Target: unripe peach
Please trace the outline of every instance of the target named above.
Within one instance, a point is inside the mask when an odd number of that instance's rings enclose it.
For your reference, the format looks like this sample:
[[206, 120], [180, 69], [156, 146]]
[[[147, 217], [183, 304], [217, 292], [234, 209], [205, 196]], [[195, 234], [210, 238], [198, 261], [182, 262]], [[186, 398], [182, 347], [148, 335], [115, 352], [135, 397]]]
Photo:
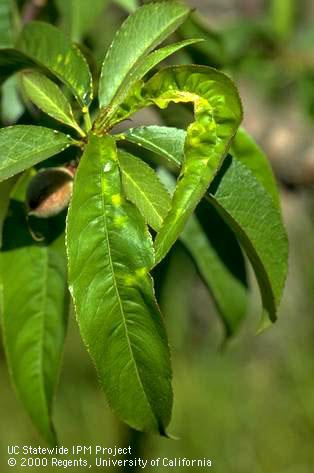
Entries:
[[29, 184], [26, 195], [26, 199], [29, 215], [35, 216], [39, 218], [47, 218], [55, 216], [64, 210], [69, 204], [71, 196], [73, 184], [73, 171], [71, 168], [60, 167], [56, 168], [49, 168], [41, 170], [32, 178]]

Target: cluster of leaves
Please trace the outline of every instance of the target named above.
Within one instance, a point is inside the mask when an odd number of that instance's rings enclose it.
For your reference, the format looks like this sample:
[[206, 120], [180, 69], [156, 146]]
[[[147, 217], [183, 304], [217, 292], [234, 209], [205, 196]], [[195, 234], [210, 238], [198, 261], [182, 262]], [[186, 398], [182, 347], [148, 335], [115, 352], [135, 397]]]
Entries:
[[[178, 238], [188, 250], [214, 299], [228, 336], [235, 332], [246, 313], [247, 289], [243, 249], [253, 266], [261, 291], [265, 319], [275, 320], [286, 276], [287, 246], [274, 179], [266, 158], [246, 132], [239, 128], [242, 118], [242, 106], [235, 86], [225, 74], [209, 67], [190, 65], [163, 68], [149, 78], [144, 78], [156, 65], [173, 53], [197, 40], [188, 40], [154, 49], [187, 19], [189, 8], [173, 0], [145, 5], [129, 16], [118, 31], [103, 61], [100, 77], [93, 77], [88, 64], [80, 49], [55, 27], [47, 23], [29, 22], [15, 42], [4, 43], [0, 51], [1, 81], [17, 72], [27, 100], [64, 126], [60, 131], [42, 126], [18, 124], [0, 129], [0, 189], [1, 197], [0, 216], [3, 235], [0, 259], [2, 331], [9, 372], [18, 394], [40, 432], [51, 444], [56, 440], [51, 418], [53, 397], [57, 380], [69, 309], [68, 286], [71, 293], [82, 338], [94, 362], [100, 382], [113, 409], [121, 419], [136, 429], [164, 434], [171, 419], [172, 399], [170, 354], [164, 322], [155, 297], [151, 272], [165, 257]], [[64, 189], [52, 184], [52, 200], [40, 195], [38, 201], [46, 205], [40, 219], [40, 209], [31, 217], [25, 202], [41, 175], [37, 166], [48, 168], [54, 155], [61, 155], [75, 174], [69, 211], [56, 212], [55, 198], [64, 198]], [[149, 106], [165, 109], [171, 103], [193, 103], [194, 120], [185, 130], [161, 126], [147, 126], [115, 132], [115, 125], [126, 120], [135, 112]], [[156, 165], [152, 166], [128, 151], [127, 142], [139, 150], [146, 149], [156, 156]], [[98, 81], [98, 108], [94, 88]]]

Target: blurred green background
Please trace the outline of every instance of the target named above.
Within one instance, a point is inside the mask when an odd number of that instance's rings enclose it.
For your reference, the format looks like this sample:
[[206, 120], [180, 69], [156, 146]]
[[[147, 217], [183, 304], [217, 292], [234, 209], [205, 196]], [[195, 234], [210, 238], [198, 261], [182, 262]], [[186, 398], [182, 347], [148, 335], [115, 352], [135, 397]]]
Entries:
[[[314, 4], [312, 0], [191, 0], [188, 4], [198, 8], [198, 16], [180, 30], [180, 36], [203, 35], [207, 42], [174, 58], [173, 62], [198, 62], [223, 68], [234, 77], [240, 89], [245, 111], [245, 126], [269, 155], [281, 190], [283, 212], [290, 239], [290, 272], [277, 324], [256, 337], [260, 311], [260, 303], [255, 281], [251, 278], [252, 294], [248, 316], [237, 336], [223, 345], [223, 332], [213, 304], [194, 268], [189, 275], [185, 268], [193, 264], [180, 246], [172, 251], [160, 299], [168, 327], [173, 360], [175, 405], [171, 432], [180, 439], [170, 440], [136, 434], [120, 424], [108, 408], [98, 385], [94, 370], [82, 345], [73, 316], [70, 321], [55, 409], [55, 420], [61, 445], [70, 447], [74, 445], [133, 446], [135, 452], [144, 458], [165, 457], [209, 458], [214, 462], [211, 470], [217, 473], [312, 473], [314, 469], [314, 248], [313, 240], [314, 220], [313, 190], [314, 179]], [[7, 459], [7, 445], [44, 445], [16, 399], [10, 384], [2, 350], [0, 356], [1, 398], [0, 458]], [[104, 45], [108, 45], [115, 29], [125, 16], [125, 11], [109, 4], [85, 39], [85, 44], [102, 57]], [[151, 112], [140, 117], [139, 122], [155, 123], [163, 121], [177, 123], [182, 119], [182, 114], [177, 112], [160, 117]], [[38, 14], [44, 20], [49, 14], [58, 21], [56, 6], [37, 1], [41, 9]], [[1, 459], [1, 473], [24, 470], [17, 467], [11, 469]], [[63, 471], [60, 467], [44, 471]], [[177, 471], [189, 471], [181, 466]], [[153, 471], [166, 471], [164, 467]], [[100, 467], [89, 471], [101, 471]]]

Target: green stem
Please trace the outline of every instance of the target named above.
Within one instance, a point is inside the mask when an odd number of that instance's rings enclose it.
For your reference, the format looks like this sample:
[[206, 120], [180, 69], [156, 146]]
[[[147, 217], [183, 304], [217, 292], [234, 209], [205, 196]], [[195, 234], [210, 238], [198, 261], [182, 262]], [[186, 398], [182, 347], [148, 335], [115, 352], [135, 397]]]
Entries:
[[81, 137], [85, 138], [86, 136], [86, 134], [82, 128], [81, 128], [78, 124], [75, 128], [77, 132], [78, 132]]
[[85, 142], [82, 140], [78, 141], [80, 140], [76, 140], [72, 139], [72, 143], [73, 145], [78, 147], [83, 150], [84, 150]]
[[92, 124], [89, 112], [87, 109], [87, 111], [83, 110], [83, 115], [85, 127], [86, 134], [87, 133], [91, 130], [92, 126]]

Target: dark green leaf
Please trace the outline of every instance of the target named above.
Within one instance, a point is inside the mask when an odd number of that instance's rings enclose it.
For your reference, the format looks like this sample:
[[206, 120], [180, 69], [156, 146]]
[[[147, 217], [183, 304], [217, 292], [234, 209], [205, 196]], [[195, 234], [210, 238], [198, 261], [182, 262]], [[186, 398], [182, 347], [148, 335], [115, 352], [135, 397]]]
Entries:
[[171, 344], [174, 348], [176, 352], [176, 357], [180, 357], [181, 352], [184, 357], [190, 350], [199, 340], [195, 333], [200, 328], [193, 323], [195, 313], [193, 299], [196, 280], [199, 284], [195, 266], [190, 256], [181, 245], [176, 245], [161, 264], [155, 270], [155, 279], [158, 286], [158, 296], [162, 310], [165, 315], [167, 322], [167, 329], [171, 340]]
[[202, 278], [212, 295], [225, 328], [226, 336], [231, 336], [235, 333], [246, 314], [247, 304], [247, 292], [246, 275], [244, 259], [238, 243], [234, 235], [228, 227], [215, 211], [208, 206], [202, 216], [202, 220], [206, 223], [207, 231], [205, 230], [196, 217], [192, 216], [179, 237], [191, 255]]
[[23, 53], [40, 67], [44, 67], [57, 77], [61, 81], [69, 87], [83, 108], [89, 105], [92, 99], [93, 94], [92, 77], [87, 62], [77, 46], [71, 43], [61, 31], [55, 27], [47, 23], [39, 22], [30, 22], [25, 27], [19, 39], [17, 46], [18, 50]]
[[36, 71], [28, 71], [22, 74], [22, 81], [25, 92], [31, 101], [40, 109], [55, 119], [75, 129], [79, 134], [84, 136], [84, 133], [76, 122], [74, 118], [71, 106], [59, 87], [52, 81], [42, 74]]
[[17, 394], [39, 431], [50, 444], [56, 445], [55, 434], [51, 419], [52, 404], [57, 381], [65, 333], [68, 302], [68, 293], [66, 281], [66, 261], [63, 230], [65, 224], [45, 221], [44, 226], [35, 226], [36, 232], [47, 237], [40, 243], [33, 239], [28, 228], [24, 203], [18, 200], [12, 200], [9, 214], [4, 227], [3, 248], [0, 254], [0, 267], [2, 323], [5, 352], [11, 378]]
[[139, 78], [136, 72], [137, 68], [142, 65], [142, 61], [148, 53], [152, 50], [172, 33], [184, 20], [189, 13], [189, 9], [185, 6], [175, 1], [171, 1], [145, 5], [140, 8], [123, 23], [122, 27], [118, 31], [106, 55], [102, 68], [99, 90], [99, 99], [100, 107], [112, 107], [115, 99], [115, 105], [119, 104], [124, 98], [134, 83], [133, 74], [136, 74], [135, 81]]
[[277, 308], [280, 302], [287, 273], [288, 246], [287, 239], [279, 209], [272, 198], [247, 167], [235, 158], [226, 160], [225, 167], [211, 187], [208, 198], [237, 236], [252, 263], [260, 287], [264, 308], [271, 321], [275, 321]]
[[277, 206], [280, 207], [279, 195], [274, 175], [271, 168], [270, 162], [251, 136], [243, 129], [239, 129], [233, 142], [231, 148], [231, 153], [235, 158], [241, 162], [253, 173], [255, 177], [263, 186], [268, 192]]
[[191, 255], [203, 280], [208, 287], [213, 296], [219, 312], [222, 318], [228, 336], [234, 334], [245, 315], [247, 299], [246, 289], [241, 280], [236, 277], [215, 251], [197, 219], [192, 216], [188, 222], [180, 237], [181, 240]]
[[148, 272], [155, 262], [151, 238], [140, 214], [133, 204], [126, 202], [121, 193], [121, 182], [114, 139], [108, 136], [102, 138], [92, 135], [80, 163], [75, 180], [72, 201], [68, 215], [67, 236], [70, 287], [74, 299], [78, 321], [83, 339], [96, 365], [100, 380], [111, 406], [123, 420], [137, 430], [164, 432], [170, 420], [172, 401], [170, 358], [162, 317], [154, 297], [152, 282]]
[[55, 130], [52, 130], [47, 128], [29, 125], [18, 125], [0, 129], [0, 147], [1, 151], [0, 162], [0, 181], [4, 180], [62, 151], [66, 148], [74, 144], [74, 142], [71, 137]]

